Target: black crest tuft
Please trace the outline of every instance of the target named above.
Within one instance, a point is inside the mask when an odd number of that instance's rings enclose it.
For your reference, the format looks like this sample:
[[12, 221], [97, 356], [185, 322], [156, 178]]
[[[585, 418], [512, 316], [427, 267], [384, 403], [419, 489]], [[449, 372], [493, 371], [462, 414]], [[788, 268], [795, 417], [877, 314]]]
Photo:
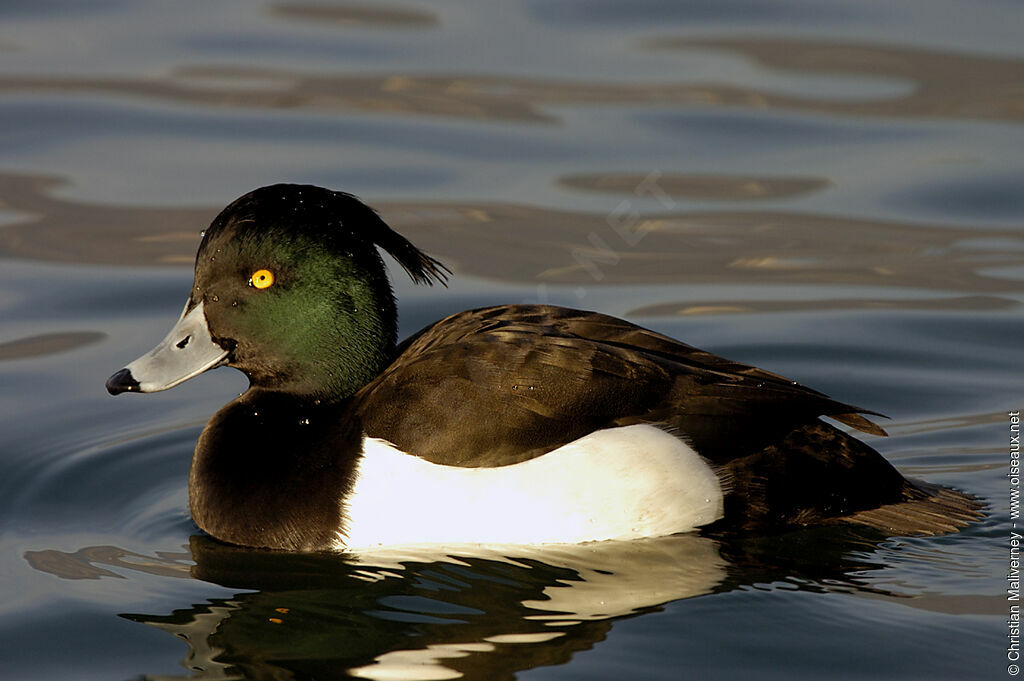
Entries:
[[392, 229], [380, 217], [375, 210], [364, 204], [355, 196], [341, 192], [331, 192], [339, 197], [343, 197], [361, 206], [366, 213], [360, 217], [365, 218], [364, 226], [371, 228], [368, 235], [374, 244], [382, 248], [400, 264], [415, 283], [423, 285], [432, 285], [435, 281], [447, 287], [447, 279], [451, 272], [444, 264], [415, 247], [412, 243]]
[[446, 286], [447, 277], [452, 273], [444, 264], [423, 252], [387, 225], [376, 212], [353, 195], [312, 185], [276, 184], [257, 189], [239, 198], [224, 210], [211, 227], [216, 232], [225, 223], [260, 222], [273, 225], [289, 224], [294, 228], [314, 230], [330, 241], [337, 243], [354, 241], [378, 246], [392, 256], [405, 270], [415, 283], [430, 285], [436, 282]]

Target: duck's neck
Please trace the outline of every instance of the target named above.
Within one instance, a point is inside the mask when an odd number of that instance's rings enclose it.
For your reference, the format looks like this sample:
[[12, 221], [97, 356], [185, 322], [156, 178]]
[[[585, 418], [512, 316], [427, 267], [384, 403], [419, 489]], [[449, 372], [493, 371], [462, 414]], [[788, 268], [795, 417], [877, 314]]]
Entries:
[[204, 531], [223, 541], [247, 546], [295, 550], [327, 549], [335, 544], [342, 519], [343, 501], [351, 487], [362, 443], [362, 426], [345, 401], [320, 406], [288, 395], [254, 388], [220, 410], [202, 432], [192, 463], [189, 490], [192, 518]]

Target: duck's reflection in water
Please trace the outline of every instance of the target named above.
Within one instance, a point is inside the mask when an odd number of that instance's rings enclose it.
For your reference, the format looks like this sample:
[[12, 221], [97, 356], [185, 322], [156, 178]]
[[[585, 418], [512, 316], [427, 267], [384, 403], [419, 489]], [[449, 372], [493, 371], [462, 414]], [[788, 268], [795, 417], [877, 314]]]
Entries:
[[192, 577], [240, 591], [230, 599], [216, 599], [165, 615], [125, 614], [129, 619], [155, 626], [183, 639], [189, 646], [184, 679], [267, 679], [363, 677], [373, 679], [511, 679], [516, 671], [565, 662], [604, 639], [613, 621], [671, 601], [711, 592], [726, 579], [725, 565], [714, 540], [693, 534], [646, 540], [528, 548], [446, 547], [444, 551], [414, 548], [353, 554], [293, 554], [235, 548], [198, 536], [191, 538], [192, 566], [179, 554], [143, 556], [112, 547], [90, 547], [77, 552], [37, 551], [25, 555], [35, 568], [70, 579], [112, 576], [124, 568], [168, 576]]
[[183, 676], [153, 679], [317, 679], [358, 677], [373, 679], [512, 679], [518, 671], [565, 662], [604, 639], [615, 620], [652, 610], [670, 601], [782, 579], [807, 589], [860, 587], [843, 575], [879, 565], [865, 559], [874, 543], [867, 537], [833, 528], [765, 539], [724, 541], [694, 534], [624, 542], [602, 542], [574, 546], [413, 548], [354, 554], [294, 554], [236, 548], [199, 536], [191, 538], [191, 554], [138, 555], [113, 547], [89, 547], [72, 554], [55, 551], [35, 551], [25, 555], [34, 568], [71, 579], [118, 575], [117, 569], [200, 579], [239, 591], [233, 597], [177, 610], [168, 615], [124, 614], [129, 619], [159, 628], [184, 640], [190, 647]]

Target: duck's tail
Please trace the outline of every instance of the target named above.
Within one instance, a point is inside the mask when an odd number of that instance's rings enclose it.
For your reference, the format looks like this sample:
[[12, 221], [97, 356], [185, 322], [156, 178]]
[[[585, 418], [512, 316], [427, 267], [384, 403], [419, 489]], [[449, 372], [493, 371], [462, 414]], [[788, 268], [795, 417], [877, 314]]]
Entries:
[[816, 421], [795, 428], [784, 437], [760, 451], [726, 462], [719, 472], [728, 487], [724, 517], [716, 526], [721, 529], [780, 530], [802, 526], [851, 524], [871, 527], [890, 535], [933, 535], [954, 532], [983, 517], [983, 503], [973, 496], [938, 485], [908, 480], [873, 448], [856, 438], [827, 423]]
[[984, 504], [977, 498], [957, 490], [929, 483], [908, 480], [901, 501], [835, 518], [835, 522], [865, 525], [894, 536], [930, 536], [956, 532], [983, 517]]

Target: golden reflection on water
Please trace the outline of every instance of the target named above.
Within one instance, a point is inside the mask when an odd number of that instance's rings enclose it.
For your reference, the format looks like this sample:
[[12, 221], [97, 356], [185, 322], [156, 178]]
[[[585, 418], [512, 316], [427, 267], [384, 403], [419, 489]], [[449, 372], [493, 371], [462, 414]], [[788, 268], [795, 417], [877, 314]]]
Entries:
[[191, 570], [191, 554], [187, 552], [159, 552], [154, 557], [126, 550], [115, 546], [104, 545], [86, 547], [71, 553], [50, 549], [30, 551], [25, 554], [26, 561], [36, 570], [71, 580], [99, 579], [106, 577], [121, 578], [121, 574], [108, 568], [115, 568], [168, 577], [189, 577]]
[[851, 298], [816, 300], [719, 300], [711, 304], [693, 304], [689, 302], [663, 303], [638, 307], [630, 310], [630, 315], [641, 316], [688, 316], [763, 313], [802, 311], [875, 310], [950, 310], [968, 311], [1009, 309], [1019, 306], [1015, 300], [994, 296], [961, 296], [957, 297], [873, 299], [869, 298]]
[[318, 4], [291, 3], [285, 4], [270, 5], [269, 12], [275, 16], [313, 23], [321, 27], [324, 23], [348, 26], [366, 26], [396, 28], [433, 26], [438, 23], [437, 16], [430, 12], [408, 8], [377, 6], [373, 4], [333, 6]]
[[[721, 52], [751, 60], [766, 69], [803, 75], [857, 75], [908, 83], [903, 95], [851, 97], [793, 96], [755, 87], [713, 82], [599, 82], [462, 74], [414, 75], [406, 72], [377, 75], [321, 74], [244, 66], [189, 66], [144, 79], [4, 75], [0, 79], [0, 93], [39, 92], [117, 94], [217, 107], [392, 113], [503, 121], [558, 122], [552, 107], [617, 105], [777, 109], [867, 117], [900, 117], [1020, 121], [1024, 116], [1024, 60], [858, 43], [819, 42], [795, 38], [715, 40], [666, 38], [646, 43], [645, 49], [679, 51], [683, 61], [687, 51]], [[431, 26], [437, 19], [415, 11], [280, 5], [270, 11], [284, 18], [352, 24], [383, 24], [389, 26]]]
[[630, 173], [597, 173], [565, 176], [559, 179], [558, 183], [567, 188], [629, 195], [636, 194], [639, 187], [642, 193], [657, 199], [656, 191], [666, 197], [702, 200], [725, 200], [734, 201], [791, 198], [813, 193], [829, 187], [831, 183], [825, 178], [734, 176], [693, 174], [689, 175], [660, 173], [643, 175]]
[[765, 91], [712, 87], [708, 89], [709, 100], [728, 105], [801, 110], [853, 116], [984, 119], [1018, 121], [1024, 118], [1024, 62], [1018, 59], [963, 54], [917, 48], [793, 39], [703, 39], [669, 38], [650, 42], [652, 48], [681, 50], [710, 49], [743, 56], [766, 68], [806, 74], [837, 75], [863, 75], [904, 80], [910, 85], [906, 94], [900, 97], [855, 100], [843, 99], [816, 99], [780, 95]]
[[100, 332], [82, 331], [80, 332], [59, 332], [36, 335], [0, 342], [0, 361], [38, 357], [65, 352], [98, 342], [107, 338], [107, 334]]
[[[675, 211], [649, 217], [627, 210], [606, 215], [558, 210], [523, 204], [437, 201], [433, 202], [373, 202], [383, 216], [396, 230], [464, 275], [529, 284], [569, 285], [687, 283], [756, 285], [769, 284], [851, 285], [939, 290], [950, 294], [945, 303], [914, 301], [913, 308], [960, 306], [977, 303], [991, 309], [1016, 305], [1010, 294], [1020, 291], [1020, 280], [995, 275], [992, 270], [1024, 266], [1024, 249], [1019, 234], [983, 227], [937, 226], [853, 217], [764, 210]], [[95, 204], [53, 197], [50, 191], [60, 183], [54, 178], [0, 174], [0, 204], [17, 217], [0, 231], [0, 255], [59, 262], [139, 265], [191, 265], [203, 230], [220, 209], [139, 207]], [[792, 302], [716, 303], [701, 311], [701, 300], [675, 309], [656, 307], [650, 313], [686, 314], [794, 309]], [[803, 303], [801, 309], [892, 307], [892, 301], [856, 300]], [[667, 177], [667, 191], [681, 191], [680, 187], [722, 187], [721, 178]], [[616, 191], [634, 178], [612, 175], [607, 182], [590, 176], [588, 185]], [[771, 188], [773, 181], [747, 178], [739, 180], [740, 187], [756, 180]]]
[[127, 206], [105, 206], [55, 198], [49, 192], [66, 182], [53, 177], [0, 173], [0, 207], [15, 215], [0, 230], [0, 254], [12, 257], [66, 263], [144, 265], [193, 263], [201, 232], [216, 214], [216, 210]]

